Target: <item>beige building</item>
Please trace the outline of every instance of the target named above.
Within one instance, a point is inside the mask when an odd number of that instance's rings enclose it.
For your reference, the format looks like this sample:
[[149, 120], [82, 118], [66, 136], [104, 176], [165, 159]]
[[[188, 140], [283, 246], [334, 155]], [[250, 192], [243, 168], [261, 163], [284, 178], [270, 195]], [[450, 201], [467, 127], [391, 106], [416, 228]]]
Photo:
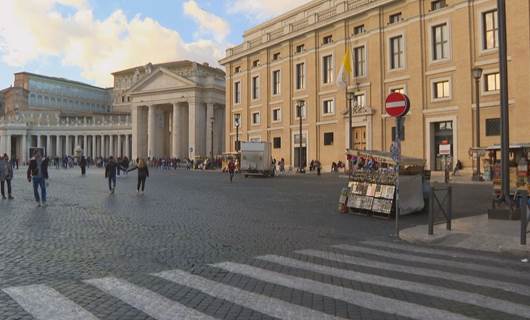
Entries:
[[[500, 143], [498, 40], [496, 0], [316, 0], [244, 32], [244, 44], [227, 50], [226, 57], [220, 61], [226, 68], [226, 138], [228, 151], [234, 151], [234, 141], [260, 140], [272, 142], [274, 158], [285, 158], [287, 164], [297, 166], [299, 121], [296, 104], [303, 100], [305, 107], [302, 112], [303, 156], [308, 160], [319, 159], [326, 168], [334, 161], [345, 160], [344, 152], [349, 144], [348, 138], [347, 93], [336, 86], [335, 82], [346, 47], [350, 46], [354, 67], [348, 92], [354, 93], [353, 146], [359, 149], [390, 150], [395, 122], [384, 113], [384, 101], [389, 92], [396, 91], [406, 93], [410, 98], [412, 107], [405, 121], [405, 132], [402, 147], [404, 154], [426, 159], [429, 167], [436, 170], [442, 168], [437, 146], [450, 142], [453, 160], [460, 159], [469, 170], [472, 161], [468, 149], [474, 145], [475, 83], [471, 70], [477, 66], [483, 69], [480, 85], [480, 126], [482, 147]], [[526, 0], [509, 0], [507, 4], [509, 78], [510, 138], [512, 143], [530, 142], [529, 106], [530, 94], [530, 3]], [[237, 138], [234, 120], [238, 116], [241, 120]]]
[[223, 70], [210, 67], [208, 64], [199, 64], [189, 61], [177, 61], [168, 63], [154, 65], [150, 64], [113, 73], [114, 78], [113, 101], [114, 110], [118, 111], [131, 112], [132, 124], [132, 157], [175, 157], [179, 159], [210, 156], [212, 152], [214, 156], [221, 154], [224, 149], [225, 81]]

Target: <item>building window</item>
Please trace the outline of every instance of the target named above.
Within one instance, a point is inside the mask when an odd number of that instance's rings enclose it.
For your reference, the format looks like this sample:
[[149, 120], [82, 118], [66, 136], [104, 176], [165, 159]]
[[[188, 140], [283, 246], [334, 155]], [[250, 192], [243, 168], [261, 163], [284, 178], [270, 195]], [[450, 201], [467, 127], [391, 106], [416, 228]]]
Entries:
[[274, 70], [273, 73], [272, 82], [273, 80], [272, 87], [272, 94], [274, 95], [278, 95], [280, 92], [280, 77], [281, 75], [280, 70]]
[[400, 22], [402, 19], [402, 14], [400, 11], [399, 13], [393, 14], [389, 16], [389, 24], [392, 24]]
[[298, 54], [302, 53], [303, 51], [304, 53], [304, 44], [303, 44], [296, 46], [295, 52]]
[[450, 97], [450, 85], [448, 80], [442, 80], [444, 81], [439, 81], [433, 82], [433, 99], [446, 99]]
[[239, 104], [241, 101], [241, 81], [240, 83], [239, 81], [234, 83], [234, 102], [235, 104]]
[[277, 122], [281, 121], [281, 110], [280, 108], [276, 108], [272, 110], [272, 120], [273, 122]]
[[[405, 139], [405, 126], [403, 125], [401, 129], [400, 135], [401, 141], [404, 141]], [[394, 125], [392, 128], [392, 141], [396, 141], [396, 128]]]
[[304, 89], [305, 87], [305, 63], [298, 63], [300, 64], [296, 64], [296, 89], [299, 90]]
[[259, 99], [260, 95], [260, 87], [259, 76], [256, 76], [252, 78], [252, 99], [254, 100]]
[[299, 107], [295, 105], [295, 111], [296, 119], [300, 119], [300, 117], [301, 115], [303, 119], [305, 119], [306, 113], [306, 107], [304, 104], [301, 109]]
[[322, 42], [324, 45], [329, 44], [331, 44], [333, 41], [332, 35], [328, 35], [328, 36], [323, 37], [323, 42]]
[[432, 27], [432, 59], [436, 61], [437, 60], [444, 59], [448, 58], [449, 48], [447, 25], [446, 23], [438, 25]]
[[392, 69], [396, 69], [403, 68], [404, 64], [404, 58], [403, 41], [403, 37], [404, 36], [400, 35], [395, 37], [390, 38], [390, 68]]
[[500, 126], [501, 128], [500, 122], [500, 118], [494, 118], [490, 119], [486, 119], [486, 125], [485, 123], [486, 132], [486, 136], [499, 136], [500, 134]]
[[482, 19], [483, 31], [482, 29], [483, 37], [483, 46], [484, 50], [493, 49], [498, 47], [498, 22], [497, 9], [493, 10], [482, 13]]
[[446, 1], [444, 0], [435, 0], [431, 1], [431, 11], [432, 11], [444, 8], [446, 5]]
[[488, 92], [499, 91], [500, 89], [500, 75], [497, 71], [496, 73], [492, 73], [488, 74], [485, 75], [485, 91]]
[[365, 76], [366, 56], [365, 52], [365, 48], [366, 47], [362, 46], [360, 47], [354, 48], [354, 54], [353, 52], [354, 58], [354, 73], [355, 77], [360, 77]]
[[273, 148], [276, 149], [280, 149], [281, 147], [281, 137], [274, 137], [273, 140]]
[[236, 74], [241, 72], [241, 68], [242, 67], [238, 66], [236, 67], [235, 68], [235, 72]]
[[239, 121], [239, 125], [241, 128], [241, 114], [237, 113], [236, 112], [233, 116], [233, 126], [236, 127], [238, 126], [236, 125]]
[[334, 100], [330, 100], [332, 99], [328, 100], [324, 100], [323, 103], [323, 113], [324, 115], [333, 114], [334, 112]]
[[393, 88], [389, 91], [392, 93], [396, 93], [405, 94], [405, 91], [403, 87], [398, 87], [400, 88]]
[[258, 67], [259, 65], [259, 60], [254, 60], [252, 64], [253, 67]]
[[353, 34], [356, 35], [364, 34], [365, 32], [365, 28], [364, 24], [362, 25], [361, 25], [354, 27]]
[[252, 123], [253, 125], [257, 125], [261, 123], [260, 112], [255, 112], [253, 113], [252, 114]]
[[328, 55], [323, 57], [323, 65], [322, 63], [323, 69], [323, 84], [327, 84], [331, 82], [333, 77], [333, 70], [332, 55]]
[[273, 56], [273, 61], [275, 61], [279, 60], [280, 56], [280, 55], [279, 51], [278, 53], [274, 53]]
[[365, 107], [366, 105], [366, 101], [365, 94], [363, 93], [359, 94], [355, 94], [353, 100], [351, 100], [349, 101], [350, 105], [350, 108], [357, 107]]
[[333, 145], [334, 139], [334, 133], [332, 132], [325, 132], [324, 135], [324, 145], [328, 146], [329, 145]]

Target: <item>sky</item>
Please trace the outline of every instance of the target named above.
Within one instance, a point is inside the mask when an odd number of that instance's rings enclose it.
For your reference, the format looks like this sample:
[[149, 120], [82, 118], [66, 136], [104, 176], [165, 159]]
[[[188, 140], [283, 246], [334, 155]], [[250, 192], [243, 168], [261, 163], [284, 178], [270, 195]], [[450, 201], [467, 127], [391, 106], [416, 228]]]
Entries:
[[261, 22], [278, 15], [310, 0], [0, 0], [0, 89], [13, 85], [13, 73], [24, 71], [66, 78], [104, 87], [112, 86], [112, 72], [148, 63], [158, 63], [184, 59], [209, 63], [214, 66], [220, 67], [217, 61], [224, 57], [225, 49], [241, 43], [243, 32]]

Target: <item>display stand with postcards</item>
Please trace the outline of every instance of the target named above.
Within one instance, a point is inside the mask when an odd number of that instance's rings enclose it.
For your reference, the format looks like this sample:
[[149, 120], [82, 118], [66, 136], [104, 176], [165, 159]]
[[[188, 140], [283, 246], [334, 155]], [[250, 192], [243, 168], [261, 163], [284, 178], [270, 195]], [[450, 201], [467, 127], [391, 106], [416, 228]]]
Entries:
[[[340, 200], [346, 200], [346, 205], [352, 213], [369, 215], [383, 217], [390, 217], [395, 211], [395, 195], [397, 176], [394, 168], [395, 164], [389, 152], [350, 150], [348, 154], [350, 158], [359, 159], [365, 163], [370, 160], [373, 165], [354, 169], [349, 179], [347, 199], [344, 199], [344, 190]], [[423, 199], [423, 180], [425, 162], [420, 159], [402, 157], [399, 181], [408, 185], [412, 192], [403, 193], [401, 196], [404, 206], [400, 203], [401, 215], [409, 213], [423, 209], [424, 204]]]

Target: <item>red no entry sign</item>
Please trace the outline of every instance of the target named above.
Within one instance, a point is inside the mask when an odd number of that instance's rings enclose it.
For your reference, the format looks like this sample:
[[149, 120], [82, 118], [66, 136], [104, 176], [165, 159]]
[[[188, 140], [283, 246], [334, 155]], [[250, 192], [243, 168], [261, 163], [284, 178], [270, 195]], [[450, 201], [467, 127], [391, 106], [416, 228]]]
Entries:
[[395, 117], [399, 117], [403, 116], [408, 113], [410, 106], [409, 100], [406, 95], [399, 93], [395, 92], [388, 95], [385, 102], [385, 107], [386, 111], [390, 116]]

